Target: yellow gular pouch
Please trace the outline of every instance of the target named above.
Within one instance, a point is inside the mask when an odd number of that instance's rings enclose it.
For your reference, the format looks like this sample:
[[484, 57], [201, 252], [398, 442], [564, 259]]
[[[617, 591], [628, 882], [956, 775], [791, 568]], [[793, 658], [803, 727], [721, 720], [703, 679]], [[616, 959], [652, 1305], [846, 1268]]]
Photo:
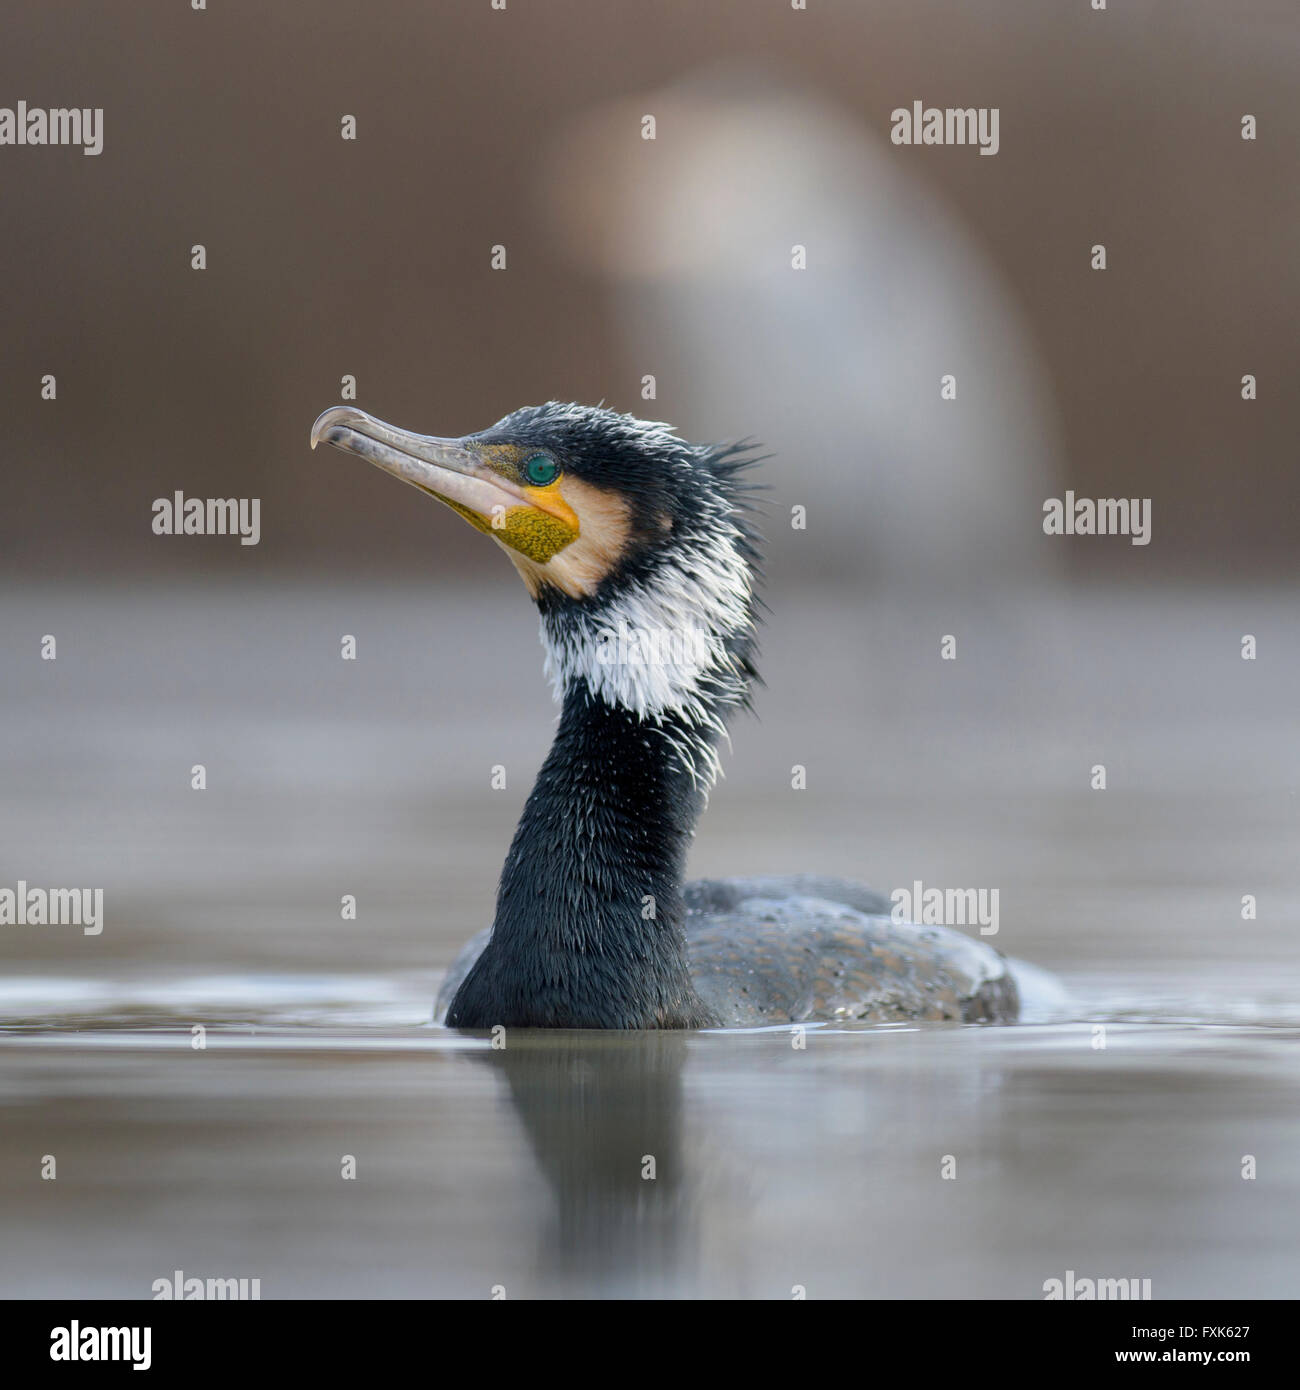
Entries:
[[538, 501], [538, 506], [513, 506], [488, 518], [448, 498], [438, 498], [479, 531], [492, 537], [536, 564], [543, 565], [578, 538], [580, 531], [579, 519], [561, 496], [558, 482], [546, 488], [522, 488], [525, 495]]
[[544, 564], [578, 538], [581, 529], [578, 517], [562, 496], [559, 481], [544, 488], [524, 487], [523, 494], [539, 504], [534, 507], [518, 507], [507, 509], [502, 526], [493, 526], [493, 534], [503, 543], [537, 564]]
[[512, 445], [475, 446], [476, 457], [508, 482], [521, 502], [496, 509], [488, 516], [431, 492], [478, 530], [497, 541], [510, 558], [534, 599], [546, 588], [554, 588], [574, 598], [591, 596], [628, 550], [631, 520], [625, 499], [561, 472], [547, 484], [529, 484], [524, 469], [538, 450]]

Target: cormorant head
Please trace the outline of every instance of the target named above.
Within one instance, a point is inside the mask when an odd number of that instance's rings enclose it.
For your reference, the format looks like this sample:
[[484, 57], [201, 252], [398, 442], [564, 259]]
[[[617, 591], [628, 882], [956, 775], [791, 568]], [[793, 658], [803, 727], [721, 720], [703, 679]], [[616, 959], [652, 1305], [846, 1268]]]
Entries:
[[745, 445], [695, 446], [678, 438], [670, 427], [601, 408], [553, 402], [517, 410], [486, 430], [453, 440], [402, 431], [351, 407], [334, 407], [317, 418], [310, 437], [359, 456], [448, 505], [507, 552], [540, 610], [549, 668], [561, 692], [583, 678], [595, 695], [651, 718], [676, 710], [719, 724], [717, 704], [742, 704], [752, 671], [757, 541], [747, 519], [748, 488], [737, 475], [752, 460]]

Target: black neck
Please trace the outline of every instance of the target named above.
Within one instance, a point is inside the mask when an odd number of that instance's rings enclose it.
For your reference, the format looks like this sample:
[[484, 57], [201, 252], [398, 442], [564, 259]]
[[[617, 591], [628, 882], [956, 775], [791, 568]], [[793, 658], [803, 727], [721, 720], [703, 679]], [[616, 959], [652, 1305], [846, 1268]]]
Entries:
[[691, 986], [686, 960], [681, 885], [687, 848], [703, 797], [673, 745], [674, 738], [690, 742], [685, 725], [654, 725], [594, 697], [581, 679], [567, 690], [557, 737], [529, 797], [503, 869], [492, 938], [451, 1003], [446, 1022], [458, 1027], [694, 1028], [714, 1022]]

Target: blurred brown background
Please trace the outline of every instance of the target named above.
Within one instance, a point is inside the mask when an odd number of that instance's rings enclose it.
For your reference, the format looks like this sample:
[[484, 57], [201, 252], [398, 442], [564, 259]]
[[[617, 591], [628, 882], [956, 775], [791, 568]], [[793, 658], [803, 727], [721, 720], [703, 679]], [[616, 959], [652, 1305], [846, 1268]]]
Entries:
[[[5, 500], [0, 566], [26, 576], [405, 570], [457, 563], [479, 549], [471, 533], [346, 459], [307, 452], [309, 423], [355, 374], [360, 406], [414, 429], [456, 435], [547, 396], [597, 401], [677, 423], [688, 436], [758, 435], [781, 451], [765, 473], [778, 511], [803, 501], [836, 521], [799, 567], [870, 575], [870, 553], [921, 526], [930, 555], [958, 554], [955, 577], [975, 582], [1019, 546], [1028, 565], [1100, 565], [1150, 578], [1290, 573], [1296, 542], [1295, 439], [1298, 26], [1288, 0], [1113, 5], [813, 0], [805, 13], [781, 3], [509, 4], [216, 3], [203, 13], [171, 0], [110, 7], [85, 2], [12, 7], [6, 19], [0, 102], [104, 107], [105, 152], [3, 147], [3, 391]], [[1079, 494], [1153, 497], [1154, 544], [1045, 542], [1037, 530], [1042, 499], [1072, 486]], [[179, 488], [192, 495], [261, 497], [262, 545], [153, 537], [150, 502]], [[889, 145], [889, 111], [916, 101], [1001, 108], [1001, 152]], [[727, 210], [762, 207], [762, 245], [736, 248], [772, 273], [719, 288], [708, 261], [731, 234]], [[664, 212], [658, 257], [625, 233]], [[958, 372], [960, 412], [938, 400], [938, 377]], [[787, 268], [792, 243], [808, 243], [811, 268], [800, 278]], [[642, 112], [660, 119], [655, 144], [640, 140]], [[1092, 243], [1107, 245], [1109, 270], [1089, 269]], [[1240, 400], [1243, 373], [1258, 376], [1259, 400]], [[57, 402], [39, 399], [44, 372], [58, 377]], [[490, 247], [508, 247], [509, 270], [491, 271]], [[984, 496], [990, 531], [964, 520]], [[1258, 141], [1240, 139], [1242, 114], [1258, 117]], [[190, 270], [192, 244], [207, 246], [208, 269]], [[356, 143], [339, 138], [344, 113], [357, 116]], [[640, 399], [645, 372], [658, 377], [657, 400]]]

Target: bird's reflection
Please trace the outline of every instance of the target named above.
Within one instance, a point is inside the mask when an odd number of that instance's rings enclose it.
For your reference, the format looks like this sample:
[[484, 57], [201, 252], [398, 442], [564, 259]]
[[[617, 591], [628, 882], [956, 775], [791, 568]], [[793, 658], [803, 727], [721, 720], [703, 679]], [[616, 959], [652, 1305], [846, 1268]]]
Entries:
[[679, 1286], [694, 1264], [690, 1194], [696, 1186], [687, 1176], [682, 1143], [682, 1074], [689, 1039], [684, 1033], [514, 1030], [499, 1050], [474, 1054], [503, 1071], [511, 1100], [555, 1199], [555, 1210], [544, 1226], [539, 1261], [542, 1277], [601, 1276], [604, 1293], [643, 1292], [664, 1281]]

